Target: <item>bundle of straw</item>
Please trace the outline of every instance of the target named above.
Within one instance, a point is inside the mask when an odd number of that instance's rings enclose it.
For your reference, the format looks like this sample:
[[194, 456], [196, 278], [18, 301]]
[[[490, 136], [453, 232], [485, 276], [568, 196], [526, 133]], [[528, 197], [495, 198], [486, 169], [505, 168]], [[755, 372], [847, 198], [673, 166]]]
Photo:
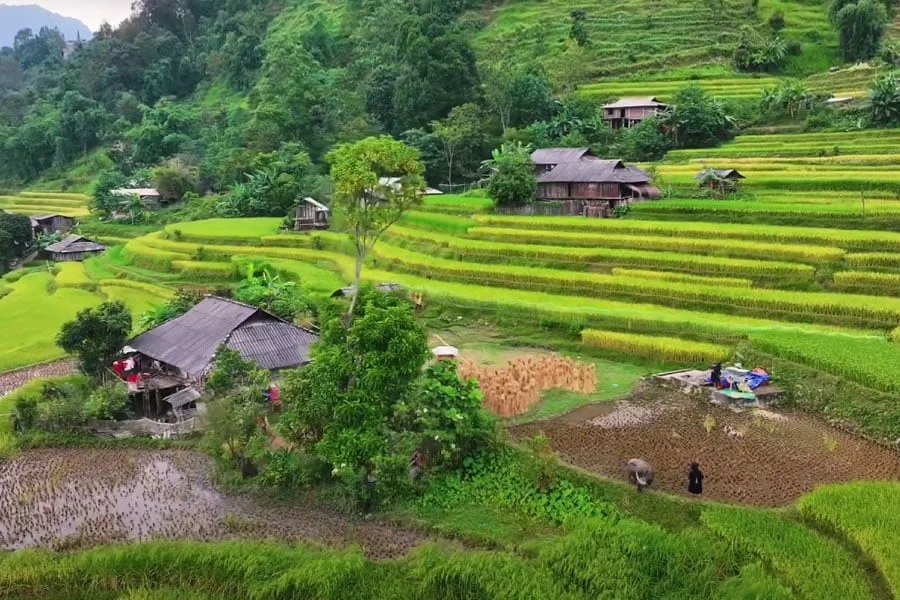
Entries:
[[549, 389], [564, 389], [579, 393], [589, 394], [595, 392], [597, 383], [595, 366], [580, 363], [566, 358], [553, 356], [539, 358], [525, 357], [512, 360], [503, 368], [486, 368], [465, 360], [460, 360], [459, 373], [463, 378], [474, 378], [479, 382], [484, 400], [484, 406], [499, 416], [508, 417], [523, 414], [539, 401], [542, 392]]

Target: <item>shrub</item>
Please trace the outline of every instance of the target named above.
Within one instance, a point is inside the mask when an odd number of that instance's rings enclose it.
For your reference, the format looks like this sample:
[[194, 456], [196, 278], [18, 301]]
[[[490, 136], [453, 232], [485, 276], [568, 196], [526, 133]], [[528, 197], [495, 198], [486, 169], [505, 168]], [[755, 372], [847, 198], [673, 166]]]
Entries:
[[200, 186], [198, 168], [189, 166], [179, 159], [171, 159], [163, 166], [154, 169], [152, 178], [154, 186], [164, 198], [172, 200], [181, 200], [186, 194], [199, 192]]
[[84, 416], [89, 419], [102, 420], [114, 420], [124, 416], [128, 407], [129, 400], [126, 388], [118, 382], [95, 389], [85, 401], [83, 409]]
[[259, 476], [259, 482], [264, 485], [287, 489], [303, 489], [320, 481], [327, 476], [330, 469], [328, 465], [313, 455], [299, 453], [292, 450], [271, 450], [266, 452], [264, 458], [265, 466]]
[[491, 172], [487, 188], [489, 195], [498, 206], [515, 206], [529, 203], [533, 201], [537, 190], [537, 181], [533, 171], [534, 167], [530, 157], [530, 147], [521, 145], [505, 144], [500, 149], [493, 152], [493, 159], [485, 163]]

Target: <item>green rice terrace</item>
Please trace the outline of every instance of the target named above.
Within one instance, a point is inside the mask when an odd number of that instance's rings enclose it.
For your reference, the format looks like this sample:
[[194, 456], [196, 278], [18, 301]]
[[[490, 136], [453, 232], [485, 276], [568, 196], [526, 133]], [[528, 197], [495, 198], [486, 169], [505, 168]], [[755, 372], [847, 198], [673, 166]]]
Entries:
[[[435, 334], [458, 345], [469, 359], [488, 365], [558, 352], [592, 362], [596, 371], [596, 394], [543, 397], [549, 411], [513, 419], [509, 433], [524, 442], [542, 431], [566, 462], [582, 469], [563, 474], [567, 499], [544, 505], [541, 492], [522, 498], [504, 497], [498, 483], [524, 477], [514, 453], [485, 471], [441, 482], [415, 505], [401, 505], [372, 521], [355, 521], [308, 498], [299, 505], [220, 493], [209, 480], [212, 466], [190, 451], [129, 450], [127, 457], [110, 450], [27, 450], [0, 468], [21, 483], [0, 493], [0, 511], [16, 511], [15, 525], [0, 526], [5, 548], [49, 547], [63, 553], [29, 550], [4, 556], [0, 587], [18, 597], [118, 597], [122, 589], [146, 589], [144, 597], [377, 597], [531, 597], [535, 589], [550, 597], [657, 597], [663, 580], [663, 596], [743, 598], [892, 598], [900, 587], [895, 539], [900, 470], [895, 448], [863, 440], [854, 431], [885, 441], [900, 437], [900, 386], [895, 380], [900, 354], [891, 334], [900, 321], [894, 260], [900, 262], [900, 232], [643, 219], [608, 220], [496, 216], [482, 212], [477, 197], [443, 196], [406, 215], [376, 247], [364, 278], [423, 292]], [[214, 219], [173, 225], [136, 237], [82, 264], [19, 271], [5, 279], [0, 307], [4, 331], [35, 324], [2, 342], [2, 366], [7, 369], [55, 358], [54, 334], [77, 310], [109, 298], [122, 298], [137, 314], [184, 285], [213, 289], [237, 282], [247, 263], [262, 264], [318, 293], [329, 293], [353, 278], [347, 236], [336, 232], [301, 234], [280, 231], [281, 219]], [[745, 361], [766, 366], [782, 385], [796, 384], [788, 411], [737, 414], [657, 391], [632, 388], [637, 375], [677, 365], [703, 365], [735, 354]], [[657, 492], [635, 495], [617, 483], [620, 460], [635, 453], [647, 457], [662, 470]], [[678, 470], [699, 457], [709, 479], [709, 503], [684, 501]], [[545, 343], [514, 345], [472, 317], [500, 331], [542, 325]], [[152, 539], [153, 543], [88, 549], [98, 542]], [[121, 492], [140, 500], [140, 512], [121, 512]], [[160, 588], [145, 576], [154, 571], [174, 572]], [[91, 489], [92, 509], [65, 508], [81, 505], [80, 489]], [[113, 475], [98, 466], [123, 459], [127, 467]], [[640, 577], [645, 568], [667, 571], [664, 579]], [[574, 525], [566, 510], [590, 516]], [[583, 572], [574, 588], [565, 573]], [[739, 440], [725, 432], [726, 425], [742, 432]], [[895, 482], [847, 483], [862, 478]], [[810, 414], [826, 414], [832, 426]]]
[[[251, 0], [162, 2], [134, 1], [130, 20], [76, 43], [47, 28], [21, 31], [0, 54], [0, 599], [43, 600], [899, 600], [900, 584], [900, 16], [894, 2], [878, 0], [513, 0]], [[743, 382], [713, 390], [721, 369]]]
[[[527, 480], [519, 450], [437, 482], [423, 499], [391, 508], [370, 521], [349, 517], [314, 495], [292, 503], [221, 492], [213, 482], [214, 466], [191, 450], [129, 450], [124, 469], [112, 475], [97, 465], [122, 460], [118, 451], [98, 449], [24, 450], [0, 467], [0, 475], [20, 482], [0, 494], [0, 513], [19, 515], [13, 525], [0, 525], [0, 540], [7, 549], [41, 548], [4, 555], [0, 587], [18, 597], [119, 598], [123, 589], [143, 589], [146, 597], [378, 597], [532, 597], [535, 590], [548, 597], [894, 598], [900, 589], [896, 544], [900, 470], [895, 441], [900, 435], [900, 347], [900, 224], [890, 192], [891, 131], [851, 138], [839, 134], [745, 136], [714, 150], [672, 152], [658, 168], [666, 184], [686, 189], [698, 164], [739, 165], [754, 200], [666, 200], [636, 205], [629, 219], [494, 215], [484, 196], [431, 196], [388, 231], [369, 257], [363, 278], [421, 293], [434, 343], [454, 343], [488, 392], [506, 365], [585, 364], [595, 376], [582, 391], [544, 390], [538, 403], [506, 420], [511, 439], [527, 445], [537, 434], [568, 464], [554, 490], [508, 498], [503, 486]], [[60, 359], [54, 340], [60, 325], [85, 307], [120, 298], [138, 315], [184, 288], [214, 290], [236, 285], [251, 264], [301, 284], [309, 293], [327, 295], [353, 279], [351, 240], [342, 232], [287, 233], [281, 218], [203, 220], [135, 230], [88, 224], [112, 249], [83, 263], [41, 264], [11, 272], [0, 285], [0, 328], [18, 333], [0, 340], [0, 372]], [[789, 393], [785, 408], [736, 413], [636, 381], [651, 372], [730, 359], [766, 368]], [[622, 485], [621, 463], [639, 454], [660, 469], [654, 492], [635, 495]], [[707, 476], [706, 503], [685, 500], [681, 469], [699, 459]], [[867, 200], [864, 214], [847, 180], [858, 172], [883, 179], [884, 191]], [[816, 222], [817, 226], [758, 222], [759, 215]], [[121, 512], [121, 494], [141, 499], [139, 512]], [[145, 572], [174, 571], [163, 588], [147, 580]], [[79, 489], [91, 489], [94, 509], [64, 509], [82, 504]], [[834, 144], [847, 150], [824, 159], [814, 149]], [[144, 544], [90, 548], [102, 543], [150, 540]], [[665, 577], [643, 578], [648, 569], [665, 569]]]

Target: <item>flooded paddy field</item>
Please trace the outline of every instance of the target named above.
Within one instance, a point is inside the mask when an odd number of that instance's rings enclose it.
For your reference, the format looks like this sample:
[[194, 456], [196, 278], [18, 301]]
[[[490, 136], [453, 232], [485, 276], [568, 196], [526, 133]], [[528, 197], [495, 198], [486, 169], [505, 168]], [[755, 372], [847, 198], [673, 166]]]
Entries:
[[201, 454], [185, 450], [161, 451], [92, 449], [44, 449], [25, 452], [13, 459], [0, 462], [0, 548], [7, 550], [42, 547], [60, 550], [83, 548], [106, 543], [160, 539], [185, 539], [209, 541], [233, 538], [275, 539], [289, 542], [303, 540], [336, 547], [360, 544], [371, 558], [389, 558], [400, 556], [426, 539], [423, 533], [383, 522], [356, 520], [343, 513], [301, 502], [282, 503], [246, 494], [222, 494], [211, 484], [212, 460]]

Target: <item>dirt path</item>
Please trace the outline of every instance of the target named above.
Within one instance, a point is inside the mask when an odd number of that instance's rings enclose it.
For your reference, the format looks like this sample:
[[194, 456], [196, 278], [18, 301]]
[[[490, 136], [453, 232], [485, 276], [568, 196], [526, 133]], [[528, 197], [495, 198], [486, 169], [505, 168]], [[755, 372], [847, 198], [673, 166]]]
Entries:
[[33, 379], [42, 377], [61, 376], [70, 374], [75, 371], [76, 367], [75, 362], [69, 359], [62, 360], [26, 368], [0, 373], [0, 397], [5, 395], [26, 384]]
[[833, 428], [818, 418], [794, 411], [748, 411], [739, 413], [713, 406], [697, 398], [653, 388], [638, 392], [629, 400], [583, 408], [554, 420], [513, 427], [510, 432], [517, 440], [530, 437], [543, 430], [550, 439], [552, 446], [566, 462], [607, 476], [624, 479], [623, 466], [628, 459], [638, 457], [646, 460], [656, 468], [655, 488], [686, 496], [686, 472], [691, 461], [698, 461], [705, 475], [704, 498], [770, 507], [788, 504], [822, 484], [881, 479], [900, 480], [900, 453]]
[[214, 489], [209, 480], [213, 462], [206, 456], [188, 451], [49, 449], [26, 452], [14, 459], [0, 463], [0, 548], [10, 550], [38, 546], [59, 549], [71, 549], [122, 541], [158, 539], [190, 539], [208, 541], [233, 538], [276, 539], [292, 542], [306, 540], [338, 548], [359, 543], [374, 560], [401, 556], [427, 539], [424, 533], [383, 522], [359, 520], [311, 502], [280, 503], [244, 494], [225, 495]]

